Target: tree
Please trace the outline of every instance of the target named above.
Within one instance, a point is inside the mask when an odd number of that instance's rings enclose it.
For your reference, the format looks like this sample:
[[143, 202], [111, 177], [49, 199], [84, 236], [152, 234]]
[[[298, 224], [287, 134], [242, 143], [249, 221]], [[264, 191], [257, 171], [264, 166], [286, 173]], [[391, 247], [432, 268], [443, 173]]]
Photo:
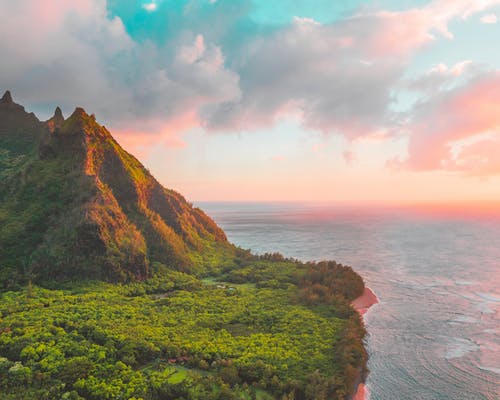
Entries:
[[76, 357], [66, 361], [63, 365], [61, 370], [59, 373], [59, 377], [65, 384], [72, 385], [79, 379], [88, 377], [93, 368], [93, 364], [91, 360], [90, 360], [85, 357]]

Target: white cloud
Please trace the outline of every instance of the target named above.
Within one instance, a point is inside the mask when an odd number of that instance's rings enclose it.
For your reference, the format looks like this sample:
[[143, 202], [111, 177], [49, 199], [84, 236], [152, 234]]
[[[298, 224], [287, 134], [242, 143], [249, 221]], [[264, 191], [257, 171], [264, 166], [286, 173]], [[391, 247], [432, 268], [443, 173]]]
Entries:
[[488, 14], [481, 17], [480, 20], [483, 24], [496, 24], [498, 21], [498, 17], [494, 14]]
[[154, 2], [150, 2], [152, 3], [146, 3], [142, 5], [142, 8], [149, 12], [153, 12], [157, 10], [157, 4]]
[[[239, 100], [207, 106], [204, 115], [211, 129], [239, 130], [268, 126], [287, 113], [300, 114], [306, 127], [328, 133], [339, 133], [351, 139], [369, 135], [375, 132], [391, 131], [399, 116], [389, 111], [393, 100], [392, 90], [400, 85], [400, 81], [415, 52], [436, 40], [436, 34], [451, 40], [453, 36], [447, 25], [452, 19], [463, 18], [482, 10], [498, 1], [437, 0], [422, 7], [399, 12], [380, 12], [369, 14], [361, 14], [330, 24], [321, 24], [306, 18], [295, 18], [291, 25], [266, 37], [260, 37], [245, 46], [238, 68], [242, 95]], [[451, 67], [440, 65], [417, 85], [431, 86], [473, 70], [468, 61]]]
[[484, 73], [484, 66], [480, 64], [472, 62], [471, 60], [465, 60], [449, 66], [444, 63], [440, 63], [433, 66], [429, 71], [406, 82], [403, 86], [410, 90], [420, 92], [429, 95], [433, 95], [445, 89], [448, 89], [459, 84], [464, 80], [470, 79], [483, 73]]

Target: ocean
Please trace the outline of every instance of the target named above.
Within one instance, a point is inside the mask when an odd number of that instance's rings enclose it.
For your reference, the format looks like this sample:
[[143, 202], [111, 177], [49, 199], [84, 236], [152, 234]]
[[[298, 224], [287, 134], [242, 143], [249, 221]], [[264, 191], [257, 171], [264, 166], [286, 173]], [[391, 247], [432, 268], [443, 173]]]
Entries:
[[366, 342], [370, 357], [367, 385], [369, 400], [500, 400], [500, 216], [450, 214], [446, 215], [426, 213], [408, 209], [378, 209], [346, 208], [316, 204], [268, 203], [212, 203], [198, 203], [226, 232], [231, 242], [259, 253], [279, 251], [286, 256], [306, 260], [334, 259], [355, 269], [379, 298], [379, 303], [371, 308], [364, 318], [369, 333]]

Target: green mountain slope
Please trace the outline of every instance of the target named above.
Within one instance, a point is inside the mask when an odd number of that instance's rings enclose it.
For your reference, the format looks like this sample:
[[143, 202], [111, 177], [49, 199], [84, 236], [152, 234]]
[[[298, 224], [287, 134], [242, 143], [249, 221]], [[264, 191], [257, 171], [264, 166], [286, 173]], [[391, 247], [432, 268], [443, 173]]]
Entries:
[[116, 281], [122, 281], [130, 278], [143, 279], [151, 275], [153, 266], [159, 263], [178, 270], [195, 273], [209, 271], [223, 263], [224, 258], [234, 252], [234, 248], [228, 243], [224, 233], [211, 219], [200, 210], [191, 206], [180, 194], [161, 186], [138, 160], [121, 148], [108, 131], [80, 107], [65, 121], [59, 108], [50, 120], [44, 123], [12, 101], [11, 94], [7, 91], [0, 102], [0, 223], [0, 251], [1, 279], [6, 285], [29, 279], [43, 280], [48, 279], [64, 280], [83, 277]]

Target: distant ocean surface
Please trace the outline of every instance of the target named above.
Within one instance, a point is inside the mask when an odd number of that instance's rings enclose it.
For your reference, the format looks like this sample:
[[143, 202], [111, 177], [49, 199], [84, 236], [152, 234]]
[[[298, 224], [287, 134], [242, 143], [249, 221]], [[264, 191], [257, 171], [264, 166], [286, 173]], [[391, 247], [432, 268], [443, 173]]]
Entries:
[[198, 203], [223, 228], [233, 243], [258, 253], [279, 251], [285, 255], [303, 260], [332, 259], [351, 266], [364, 277], [366, 283], [378, 296], [380, 303], [371, 308], [365, 317], [369, 334], [367, 344], [370, 356], [367, 386], [370, 400], [465, 400], [500, 399], [500, 217], [451, 215], [443, 216], [400, 210], [371, 210], [336, 208], [331, 206], [281, 203]]

